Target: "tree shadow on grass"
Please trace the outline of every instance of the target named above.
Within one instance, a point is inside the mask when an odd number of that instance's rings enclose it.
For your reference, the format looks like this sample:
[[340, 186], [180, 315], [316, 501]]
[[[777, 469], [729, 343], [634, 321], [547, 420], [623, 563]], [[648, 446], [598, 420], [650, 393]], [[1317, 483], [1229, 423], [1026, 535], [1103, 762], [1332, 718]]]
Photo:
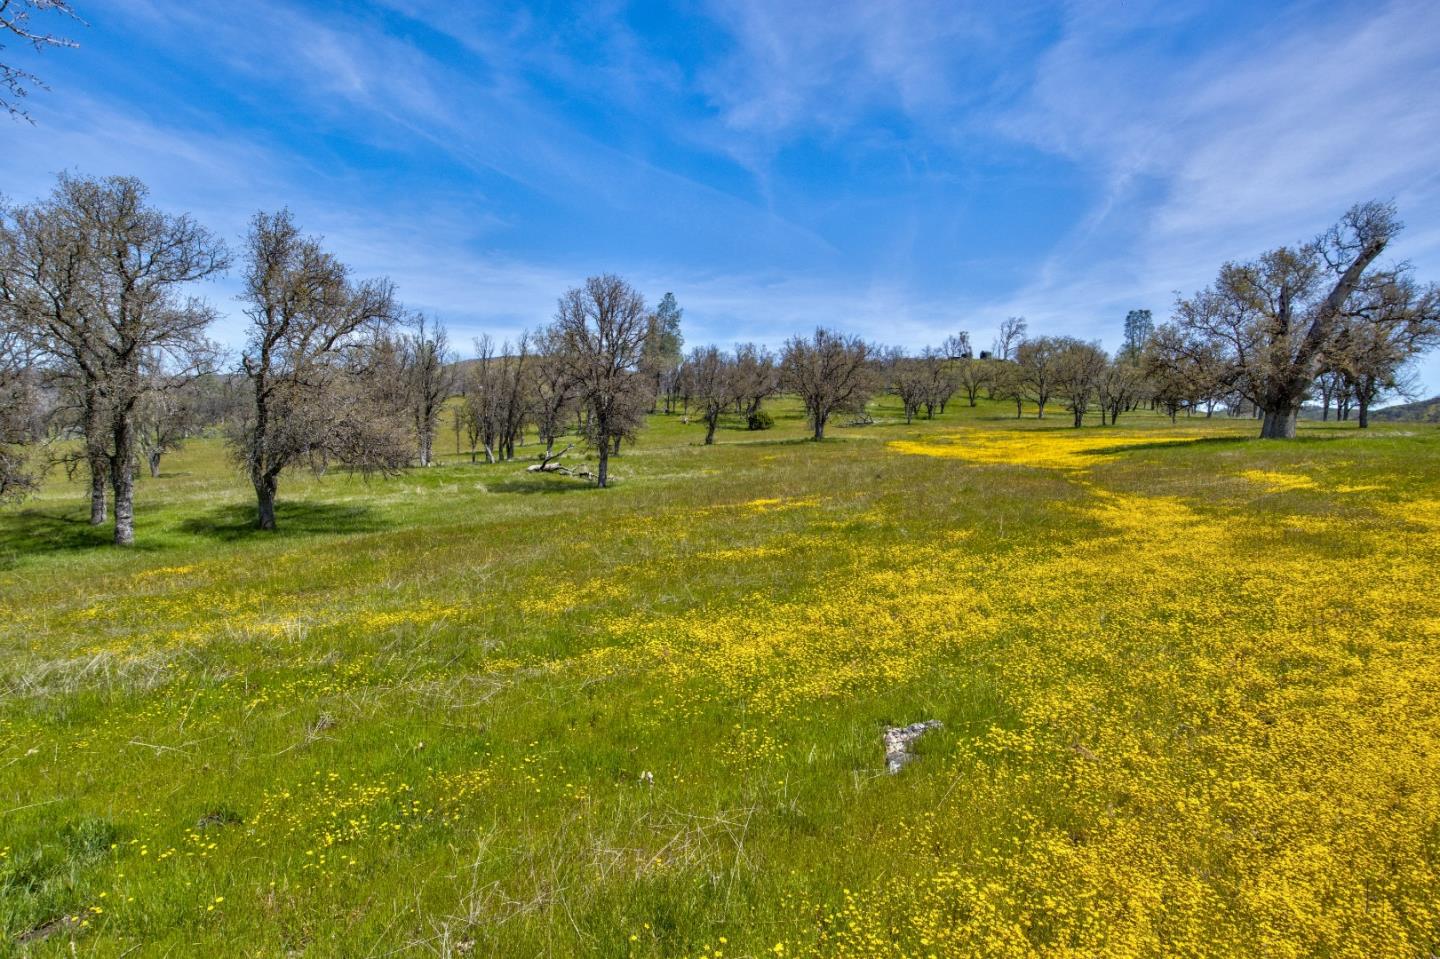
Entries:
[[[1087, 450], [1085, 454], [1119, 454], [1128, 452], [1170, 448], [1195, 448], [1199, 449], [1257, 443], [1256, 449], [1283, 449], [1293, 444], [1308, 444], [1327, 443], [1344, 438], [1335, 431], [1322, 430], [1302, 431], [1294, 438], [1285, 440], [1263, 440], [1258, 435], [1244, 434], [1236, 435], [1210, 436], [1194, 439], [1159, 439], [1143, 443], [1127, 444], [1122, 443], [1097, 449]], [[1354, 431], [1346, 430], [1344, 436], [1354, 435]]]
[[12, 568], [20, 557], [52, 552], [86, 551], [111, 545], [113, 541], [113, 525], [91, 526], [88, 521], [88, 516], [68, 515], [36, 508], [15, 511], [0, 520], [0, 568]]
[[[596, 489], [592, 481], [581, 478], [562, 476], [543, 476], [532, 474], [524, 474], [493, 482], [487, 482], [486, 487], [489, 491], [497, 493], [536, 494], [557, 494], [583, 491]], [[621, 485], [613, 475], [610, 480], [612, 486]]]
[[[721, 445], [728, 447], [789, 447], [822, 447], [826, 445], [839, 445], [839, 443], [853, 438], [857, 434], [843, 435], [832, 435], [828, 427], [825, 439], [816, 443], [811, 435], [784, 437], [779, 437], [744, 439]], [[837, 441], [832, 444], [831, 440]]]
[[284, 537], [379, 532], [393, 525], [380, 518], [372, 508], [362, 505], [282, 500], [276, 503], [276, 531], [261, 531], [256, 526], [256, 506], [252, 503], [223, 505], [181, 522], [178, 527], [185, 533], [209, 537], [226, 542], [242, 541], [254, 537], [280, 536]]
[[1118, 440], [1115, 445], [1084, 450], [1084, 455], [1115, 455], [1138, 451], [1179, 448], [1200, 448], [1246, 444], [1257, 437], [1228, 435], [1205, 437], [1194, 439], [1161, 439], [1137, 443], [1125, 443]]

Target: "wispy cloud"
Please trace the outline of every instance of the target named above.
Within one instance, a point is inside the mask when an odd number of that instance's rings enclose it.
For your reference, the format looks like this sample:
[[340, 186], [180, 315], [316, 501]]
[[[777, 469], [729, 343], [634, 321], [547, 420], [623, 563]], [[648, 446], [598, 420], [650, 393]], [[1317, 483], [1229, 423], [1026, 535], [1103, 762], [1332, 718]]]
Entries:
[[591, 272], [622, 271], [653, 297], [673, 289], [685, 307], [690, 341], [755, 339], [770, 343], [821, 323], [914, 347], [966, 326], [983, 345], [1006, 314], [1025, 313], [1035, 329], [1116, 340], [1125, 309], [1144, 305], [1164, 314], [1174, 292], [1205, 284], [1221, 262], [1313, 235], [1357, 199], [1395, 196], [1410, 227], [1395, 249], [1426, 277], [1440, 276], [1440, 93], [1440, 8], [1415, 0], [1380, 4], [1111, 3], [958, 5], [929, 0], [777, 4], [748, 0], [690, 6], [455, 4], [437, 0], [387, 0], [366, 6], [295, 0], [169, 5], [133, 0], [143, 29], [123, 33], [118, 15], [101, 8], [81, 52], [57, 64], [38, 128], [1, 134], [0, 188], [19, 200], [44, 192], [57, 169], [140, 174], [166, 207], [189, 209], [219, 232], [236, 237], [253, 210], [288, 205], [361, 273], [393, 275], [407, 301], [447, 318], [462, 339], [484, 328], [502, 336], [549, 319], [556, 295]]
[[752, 0], [715, 4], [711, 14], [733, 34], [734, 52], [702, 75], [702, 86], [719, 108], [728, 127], [744, 132], [772, 137], [817, 131], [833, 135], [845, 133], [878, 110], [922, 120], [936, 114], [951, 114], [985, 96], [997, 81], [991, 68], [1020, 38], [1006, 33], [1014, 21], [982, 8], [921, 0], [882, 5], [853, 0], [830, 3], [775, 4]]
[[1044, 260], [1032, 281], [1006, 300], [1008, 306], [1078, 330], [1092, 328], [1099, 310], [1114, 318], [1129, 304], [1165, 309], [1173, 291], [1206, 283], [1224, 259], [1249, 257], [1277, 244], [1301, 241], [1323, 229], [1355, 201], [1396, 197], [1413, 228], [1395, 250], [1434, 271], [1440, 264], [1435, 232], [1422, 227], [1440, 220], [1440, 60], [1430, 39], [1440, 31], [1440, 7], [1398, 1], [1378, 9], [1306, 7], [1265, 23], [1265, 44], [1250, 35], [1186, 61], [1168, 62], [1164, 42], [1114, 18], [1094, 17], [1090, 8], [1075, 7], [1062, 39], [1042, 59], [1033, 92], [1022, 108], [1000, 118], [1007, 134], [1066, 156], [1095, 177], [1099, 188], [1089, 213]]

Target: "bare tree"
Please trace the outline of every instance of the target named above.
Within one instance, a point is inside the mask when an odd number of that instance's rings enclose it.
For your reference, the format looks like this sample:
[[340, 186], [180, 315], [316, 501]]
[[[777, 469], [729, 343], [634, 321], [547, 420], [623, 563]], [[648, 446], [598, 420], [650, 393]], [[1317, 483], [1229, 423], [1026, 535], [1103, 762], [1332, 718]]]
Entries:
[[648, 323], [643, 297], [623, 279], [610, 274], [588, 278], [584, 286], [571, 289], [559, 301], [553, 332], [584, 415], [584, 431], [599, 454], [596, 483], [602, 489], [609, 484], [608, 462], [613, 446], [639, 430], [648, 403], [646, 378], [641, 375], [641, 364]]
[[665, 376], [666, 412], [673, 412], [677, 410], [687, 415], [694, 388], [694, 378], [687, 359], [682, 357]]
[[954, 363], [956, 381], [960, 390], [965, 394], [969, 406], [973, 408], [977, 405], [979, 392], [993, 382], [995, 361], [972, 358], [962, 358]]
[[[83, 23], [66, 0], [0, 0], [0, 40], [12, 35], [39, 53], [48, 48], [73, 48], [79, 46], [75, 41], [36, 29], [29, 20], [35, 12], [53, 12]], [[0, 62], [0, 107], [13, 117], [29, 121], [30, 117], [20, 104], [29, 94], [29, 85], [45, 89], [45, 84], [33, 73], [5, 62]], [[6, 44], [0, 41], [0, 52], [5, 49]]]
[[793, 337], [786, 342], [781, 360], [782, 382], [788, 390], [799, 395], [805, 407], [816, 441], [823, 440], [826, 424], [835, 412], [861, 412], [876, 388], [876, 378], [868, 366], [875, 357], [875, 350], [858, 337], [848, 336], [818, 327], [812, 337]]
[[1039, 337], [1021, 342], [1015, 349], [1016, 361], [1027, 396], [1037, 404], [1037, 418], [1043, 419], [1046, 407], [1057, 387], [1058, 368], [1060, 355], [1065, 346], [1063, 339], [1053, 337]]
[[94, 253], [103, 295], [94, 298], [104, 317], [110, 440], [109, 471], [115, 518], [115, 544], [125, 546], [133, 543], [134, 474], [138, 432], [134, 414], [149, 390], [142, 366], [148, 361], [165, 367], [171, 377], [191, 378], [210, 369], [216, 351], [203, 334], [214, 318], [214, 311], [200, 300], [178, 296], [185, 286], [225, 270], [230, 260], [223, 243], [186, 215], [172, 216], [147, 206], [148, 190], [133, 177], [75, 181], [74, 198], [93, 233]]
[[1350, 388], [1345, 375], [1330, 362], [1326, 366], [1316, 378], [1316, 386], [1320, 394], [1322, 409], [1322, 421], [1329, 421], [1332, 406], [1336, 408], [1337, 420], [1339, 420], [1340, 394]]
[[1098, 344], [1085, 342], [1072, 338], [1067, 337], [1058, 339], [1059, 345], [1055, 365], [1055, 383], [1057, 391], [1066, 398], [1068, 406], [1074, 417], [1074, 427], [1082, 427], [1084, 417], [1095, 400], [1108, 363], [1108, 358]]
[[1127, 348], [1106, 365], [1097, 383], [1097, 396], [1101, 411], [1102, 426], [1108, 414], [1111, 425], [1118, 423], [1118, 417], [1129, 410], [1140, 397], [1143, 381], [1143, 377], [1137, 356]]
[[477, 450], [483, 449], [488, 464], [496, 461], [495, 450], [498, 445], [500, 397], [504, 394], [500, 383], [494, 343], [486, 333], [475, 340], [475, 358], [466, 368], [466, 384], [463, 403], [464, 425], [472, 463], [476, 461]]
[[455, 388], [454, 354], [449, 345], [448, 332], [442, 324], [419, 313], [413, 321], [414, 329], [404, 337], [406, 378], [411, 397], [419, 463], [423, 468], [431, 465], [434, 445], [441, 409]]
[[972, 358], [973, 354], [969, 332], [961, 330], [945, 339], [942, 345], [941, 352], [944, 358], [953, 361]]
[[[91, 236], [64, 177], [49, 198], [26, 207], [0, 207], [0, 297], [10, 314], [12, 327], [27, 343], [35, 362], [44, 363], [51, 378], [64, 395], [66, 411], [85, 441], [78, 456], [89, 472], [90, 524], [98, 527], [107, 521], [108, 449], [108, 403], [105, 329], [100, 311], [91, 305], [90, 295], [95, 286]], [[71, 458], [66, 466], [77, 465]]]
[[1227, 362], [1220, 343], [1179, 324], [1167, 323], [1156, 328], [1143, 349], [1139, 363], [1149, 395], [1174, 422], [1180, 410], [1194, 407], [1203, 397], [1220, 396], [1236, 387], [1235, 369]]
[[733, 362], [715, 346], [696, 347], [691, 353], [688, 364], [694, 379], [694, 398], [700, 407], [702, 417], [706, 425], [705, 445], [713, 444], [720, 416], [735, 402], [740, 395]]
[[923, 363], [915, 358], [908, 356], [897, 350], [886, 358], [885, 363], [888, 372], [889, 388], [901, 401], [904, 414], [907, 425], [912, 423], [914, 417], [930, 395], [930, 377]]
[[1027, 323], [1024, 317], [1011, 316], [1001, 323], [998, 333], [993, 345], [994, 358], [1001, 360], [1015, 360], [1017, 356], [1017, 350], [1026, 337]]
[[923, 402], [927, 418], [932, 420], [937, 409], [942, 415], [959, 386], [956, 364], [968, 362], [968, 359], [950, 360], [950, 349], [961, 349], [968, 351], [968, 335], [961, 332], [959, 336], [964, 338], [963, 344], [955, 337], [947, 338], [946, 346], [938, 350], [931, 347], [924, 348], [918, 358], [918, 362], [923, 372], [925, 386]]
[[204, 302], [181, 294], [188, 285], [224, 270], [229, 263], [225, 245], [186, 215], [167, 215], [148, 205], [148, 190], [137, 179], [124, 177], [93, 179], [62, 174], [52, 196], [29, 210], [12, 215], [5, 270], [33, 347], [50, 360], [78, 398], [92, 478], [92, 517], [104, 514], [102, 490], [96, 510], [96, 477], [108, 475], [114, 503], [114, 543], [127, 546], [134, 542], [134, 469], [138, 442], [137, 411], [152, 382], [145, 374], [146, 364], [161, 364], [174, 376], [193, 376], [208, 368], [215, 351], [203, 334], [215, 314]]
[[1006, 360], [991, 360], [991, 373], [988, 384], [992, 398], [1010, 401], [1015, 404], [1017, 420], [1023, 416], [1024, 403], [1028, 395], [1024, 369], [1016, 361]]
[[1315, 240], [1296, 248], [1284, 247], [1265, 253], [1256, 262], [1224, 264], [1213, 286], [1177, 303], [1176, 321], [1189, 335], [1181, 343], [1211, 343], [1229, 367], [1225, 380], [1263, 411], [1262, 438], [1293, 438], [1299, 411], [1323, 365], [1325, 355], [1341, 326], [1351, 295], [1362, 285], [1366, 272], [1401, 228], [1393, 205], [1371, 202], [1353, 206], [1336, 225]]
[[465, 402], [466, 418], [471, 439], [472, 455], [477, 441], [483, 448], [488, 462], [515, 458], [515, 445], [521, 439], [527, 420], [533, 410], [530, 335], [524, 332], [515, 344], [506, 341], [497, 350], [489, 336], [485, 335], [476, 340], [476, 360], [471, 364]]
[[733, 366], [741, 413], [749, 419], [759, 412], [765, 399], [780, 392], [780, 375], [774, 354], [767, 348], [749, 342], [735, 347]]
[[288, 211], [255, 214], [246, 241], [247, 261], [243, 296], [250, 325], [240, 367], [252, 387], [253, 409], [233, 439], [237, 455], [246, 468], [257, 497], [257, 526], [265, 530], [276, 529], [275, 504], [279, 477], [285, 469], [317, 454], [366, 471], [394, 471], [410, 460], [411, 448], [403, 405], [378, 402], [374, 387], [375, 347], [394, 323], [397, 311], [391, 284], [384, 280], [353, 283], [345, 266], [321, 248], [317, 240], [302, 235]]
[[1411, 360], [1440, 342], [1440, 289], [1433, 285], [1420, 289], [1408, 275], [1388, 274], [1356, 296], [1356, 302], [1347, 308], [1345, 318], [1328, 352], [1328, 366], [1340, 372], [1346, 390], [1355, 397], [1359, 429], [1369, 428], [1369, 410], [1375, 402], [1389, 392], [1404, 395], [1408, 392], [1405, 373]]
[[161, 370], [153, 370], [148, 375], [151, 384], [136, 410], [138, 444], [145, 457], [150, 476], [154, 478], [158, 477], [163, 456], [181, 449], [184, 443], [201, 425], [198, 380], [193, 378], [169, 376]]

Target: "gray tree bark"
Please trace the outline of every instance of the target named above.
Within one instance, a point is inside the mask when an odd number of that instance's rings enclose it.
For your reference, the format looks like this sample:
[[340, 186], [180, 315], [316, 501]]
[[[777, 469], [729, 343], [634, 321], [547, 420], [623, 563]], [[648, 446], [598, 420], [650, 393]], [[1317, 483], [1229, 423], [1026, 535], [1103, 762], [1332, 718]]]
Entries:
[[118, 546], [132, 546], [134, 541], [134, 478], [135, 462], [129, 417], [118, 417], [115, 429], [115, 452], [110, 461], [110, 474], [114, 505], [114, 544]]
[[257, 497], [257, 527], [262, 530], [271, 531], [276, 530], [275, 504], [278, 484], [276, 476], [268, 475], [263, 475], [255, 481], [254, 485]]
[[1278, 409], [1265, 410], [1263, 417], [1261, 433], [1261, 438], [1270, 439], [1290, 439], [1295, 438], [1298, 418], [1298, 407], [1282, 407]]
[[92, 454], [89, 458], [90, 486], [90, 499], [91, 511], [89, 523], [93, 526], [103, 526], [107, 520], [107, 510], [106, 491], [108, 480], [108, 472], [103, 455], [98, 457]]

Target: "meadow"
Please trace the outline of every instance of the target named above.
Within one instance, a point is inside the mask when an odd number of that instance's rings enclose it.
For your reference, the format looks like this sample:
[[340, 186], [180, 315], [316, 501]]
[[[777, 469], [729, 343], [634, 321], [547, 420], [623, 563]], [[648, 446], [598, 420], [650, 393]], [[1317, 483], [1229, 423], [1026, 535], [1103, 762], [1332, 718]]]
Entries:
[[[702, 447], [703, 426], [660, 415], [613, 464], [616, 486], [598, 491], [570, 477], [526, 474], [522, 463], [472, 465], [442, 433], [442, 464], [386, 480], [294, 474], [282, 481], [277, 534], [252, 532], [253, 498], [217, 438], [195, 441], [140, 484], [136, 548], [117, 551], [89, 526], [82, 486], [55, 475], [40, 495], [0, 516], [0, 955], [162, 956], [1432, 956], [1440, 938], [1440, 428], [1306, 423], [1294, 442], [1258, 441], [1255, 422], [1132, 414], [1115, 427], [1071, 429], [1062, 410], [1040, 422], [987, 402], [906, 426], [894, 407], [812, 444], [794, 403], [777, 403], [777, 429], [757, 434], [726, 422], [715, 447]], [[883, 728], [939, 718], [901, 774], [884, 775]]]

